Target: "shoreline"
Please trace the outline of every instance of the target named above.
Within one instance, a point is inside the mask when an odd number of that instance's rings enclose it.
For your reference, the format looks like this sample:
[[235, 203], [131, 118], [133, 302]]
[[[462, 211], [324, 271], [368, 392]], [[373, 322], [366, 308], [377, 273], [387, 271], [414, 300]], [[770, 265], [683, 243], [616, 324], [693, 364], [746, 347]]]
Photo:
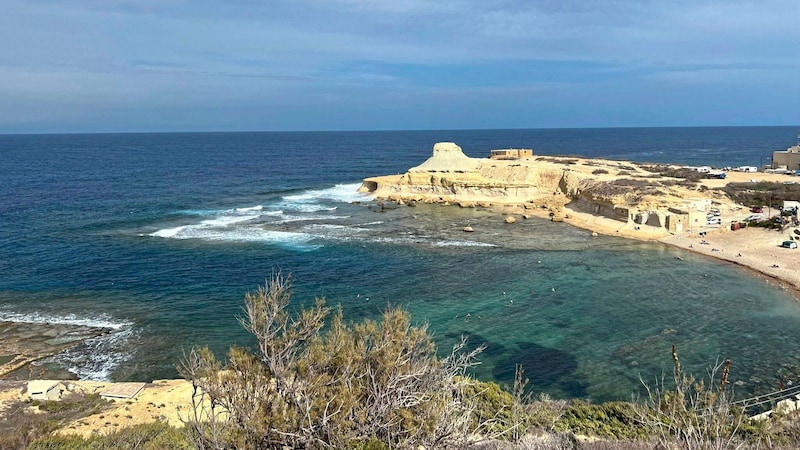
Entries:
[[[781, 248], [780, 243], [788, 238], [790, 231], [783, 232], [756, 227], [748, 227], [733, 231], [726, 227], [710, 228], [699, 231], [671, 234], [663, 230], [648, 226], [639, 226], [574, 210], [565, 204], [560, 220], [572, 226], [595, 233], [642, 241], [653, 241], [732, 264], [748, 271], [778, 282], [783, 287], [792, 292], [795, 298], [800, 302], [800, 254], [800, 250]], [[528, 209], [523, 212], [541, 218], [549, 219], [550, 209]], [[511, 208], [516, 213], [520, 212], [520, 208]], [[707, 233], [703, 238], [699, 232]]]

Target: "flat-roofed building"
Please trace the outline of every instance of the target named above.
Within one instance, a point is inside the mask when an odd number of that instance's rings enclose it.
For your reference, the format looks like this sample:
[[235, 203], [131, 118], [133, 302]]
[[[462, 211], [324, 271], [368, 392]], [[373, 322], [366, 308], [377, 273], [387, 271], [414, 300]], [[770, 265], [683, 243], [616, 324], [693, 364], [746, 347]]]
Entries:
[[528, 159], [533, 157], [533, 149], [497, 149], [491, 151], [490, 159], [500, 160], [504, 159], [509, 160], [524, 159]]
[[772, 159], [772, 168], [779, 168], [786, 169], [789, 171], [795, 171], [800, 170], [800, 145], [795, 145], [783, 151], [774, 151]]

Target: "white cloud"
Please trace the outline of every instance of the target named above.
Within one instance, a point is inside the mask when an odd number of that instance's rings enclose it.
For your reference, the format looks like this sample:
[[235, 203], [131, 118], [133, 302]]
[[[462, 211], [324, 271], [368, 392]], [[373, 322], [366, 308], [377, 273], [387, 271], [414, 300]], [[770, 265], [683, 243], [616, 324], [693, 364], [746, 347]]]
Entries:
[[[247, 1], [79, 0], [55, 3], [38, 0], [7, 0], [0, 18], [0, 89], [21, 108], [0, 105], [0, 131], [18, 109], [39, 117], [36, 105], [70, 104], [73, 110], [129, 107], [133, 109], [230, 106], [240, 102], [265, 106], [347, 100], [351, 97], [409, 99], [420, 95], [464, 97], [483, 104], [506, 92], [544, 91], [557, 103], [554, 92], [573, 90], [577, 82], [591, 87], [599, 83], [635, 84], [636, 80], [668, 86], [716, 84], [757, 87], [758, 80], [768, 79], [775, 88], [786, 82], [786, 92], [797, 92], [796, 84], [785, 81], [799, 76], [800, 44], [800, 3], [795, 0], [674, 1], [590, 0], [580, 2], [504, 0], [301, 0]], [[535, 66], [543, 61], [572, 64], [583, 75], [560, 81], [555, 91], [551, 80], [514, 78], [486, 68]], [[415, 73], [417, 65], [432, 68], [460, 81], [456, 86], [427, 85], [428, 79]], [[459, 74], [479, 66], [484, 80]]]

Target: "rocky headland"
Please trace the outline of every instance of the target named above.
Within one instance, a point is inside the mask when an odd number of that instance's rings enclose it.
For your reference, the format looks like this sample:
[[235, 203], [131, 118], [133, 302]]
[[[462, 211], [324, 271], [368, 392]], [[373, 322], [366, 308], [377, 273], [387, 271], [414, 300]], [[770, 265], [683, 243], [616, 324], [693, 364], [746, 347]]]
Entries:
[[[743, 208], [729, 200], [723, 193], [650, 170], [651, 166], [631, 162], [573, 157], [531, 156], [519, 158], [474, 158], [466, 156], [456, 143], [444, 142], [435, 144], [432, 156], [420, 165], [409, 169], [405, 174], [373, 177], [364, 180], [360, 192], [368, 193], [379, 199], [405, 204], [420, 202], [427, 203], [456, 204], [463, 207], [500, 207], [527, 210], [544, 210], [557, 221], [572, 212], [585, 212], [624, 223], [635, 222], [641, 225], [668, 230], [667, 217], [698, 211], [704, 212], [713, 206], [725, 212], [737, 211]], [[690, 223], [675, 224], [683, 232], [690, 228]]]

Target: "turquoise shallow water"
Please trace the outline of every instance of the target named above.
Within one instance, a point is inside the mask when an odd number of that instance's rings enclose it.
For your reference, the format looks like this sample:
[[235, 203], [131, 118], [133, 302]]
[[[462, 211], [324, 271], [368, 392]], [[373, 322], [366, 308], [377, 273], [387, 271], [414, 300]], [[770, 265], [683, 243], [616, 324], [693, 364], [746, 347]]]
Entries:
[[[639, 390], [639, 376], [650, 380], [671, 369], [670, 346], [678, 345], [685, 368], [700, 373], [718, 358], [732, 358], [734, 379], [743, 392], [779, 385], [794, 373], [800, 351], [800, 305], [790, 292], [733, 266], [664, 246], [591, 235], [567, 225], [532, 218], [507, 227], [498, 215], [482, 210], [429, 206], [382, 211], [354, 192], [361, 177], [399, 172], [424, 160], [437, 140], [455, 139], [468, 153], [501, 146], [581, 148], [588, 156], [614, 156], [640, 160], [660, 157], [690, 163], [702, 157], [732, 166], [759, 156], [752, 148], [785, 147], [782, 140], [794, 138], [790, 128], [746, 129], [555, 130], [448, 132], [25, 136], [0, 136], [0, 149], [7, 159], [0, 172], [0, 320], [88, 323], [114, 326], [117, 332], [54, 358], [84, 377], [146, 380], [173, 376], [183, 351], [194, 345], [208, 345], [221, 354], [231, 343], [253, 344], [237, 323], [245, 290], [253, 289], [277, 268], [294, 275], [298, 302], [324, 295], [331, 304], [341, 304], [347, 318], [376, 317], [388, 303], [408, 308], [416, 321], [428, 321], [441, 348], [446, 349], [464, 335], [488, 346], [475, 376], [509, 383], [516, 363], [524, 364], [533, 389], [561, 397], [583, 396], [595, 400], [628, 399]], [[467, 223], [477, 230], [469, 235], [461, 230]]]

